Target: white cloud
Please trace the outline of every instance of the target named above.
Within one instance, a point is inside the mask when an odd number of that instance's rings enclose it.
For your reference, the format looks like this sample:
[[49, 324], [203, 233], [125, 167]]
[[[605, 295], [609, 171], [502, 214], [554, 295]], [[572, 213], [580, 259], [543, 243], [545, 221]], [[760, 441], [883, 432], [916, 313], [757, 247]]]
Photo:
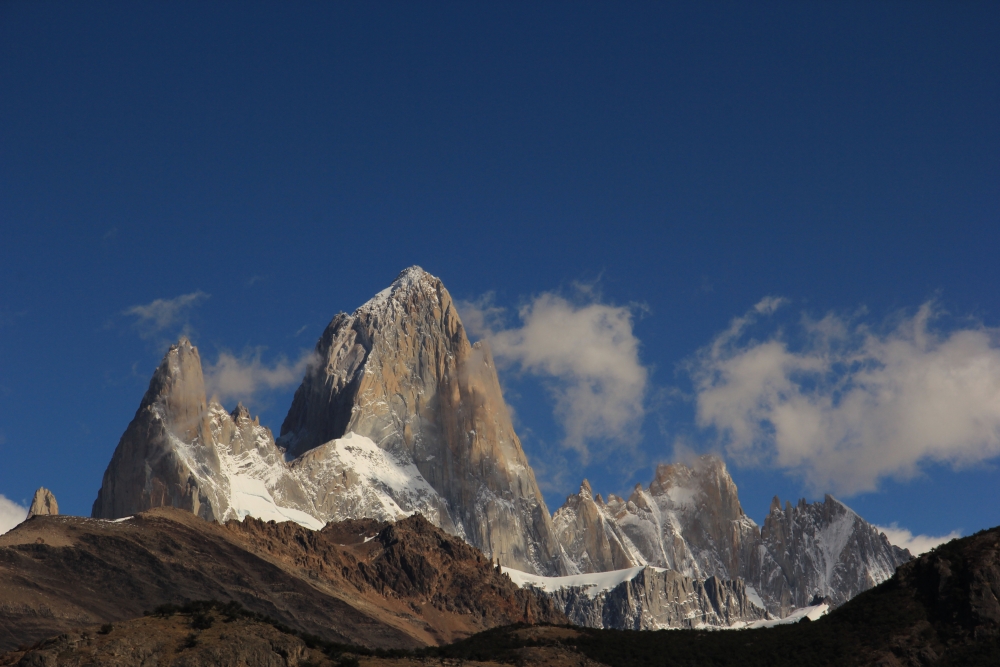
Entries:
[[175, 325], [185, 323], [189, 309], [201, 301], [211, 296], [199, 290], [192, 293], [186, 294], [170, 299], [156, 299], [148, 304], [132, 306], [122, 313], [136, 318], [134, 325], [142, 338], [148, 338]]
[[8, 499], [0, 493], [0, 534], [6, 533], [24, 520], [27, 516], [28, 508], [22, 506]]
[[214, 396], [223, 402], [234, 399], [239, 400], [248, 400], [261, 391], [288, 387], [301, 381], [307, 369], [317, 359], [314, 351], [304, 351], [298, 359], [292, 362], [283, 357], [279, 358], [274, 364], [268, 365], [261, 361], [261, 350], [257, 349], [237, 357], [229, 352], [221, 352], [216, 364], [205, 366], [204, 373], [206, 390], [209, 396]]
[[876, 489], [881, 478], [907, 479], [917, 475], [923, 462], [939, 462], [962, 468], [1000, 455], [1000, 331], [979, 325], [967, 326], [943, 335], [929, 326], [940, 315], [932, 302], [924, 304], [913, 317], [899, 317], [894, 328], [881, 333], [849, 319], [830, 314], [818, 321], [803, 319], [800, 329], [805, 342], [793, 350], [780, 332], [760, 341], [747, 338], [748, 327], [780, 306], [781, 301], [767, 298], [698, 353], [690, 368], [695, 383], [698, 425], [717, 429], [723, 447], [738, 463], [774, 466], [800, 475], [812, 489], [848, 495]]
[[894, 521], [889, 527], [874, 526], [879, 531], [885, 533], [891, 544], [909, 550], [912, 555], [917, 556], [954, 539], [961, 537], [961, 531], [953, 531], [946, 535], [937, 537], [924, 535], [913, 535], [909, 530], [899, 527]]
[[480, 302], [459, 304], [463, 320], [471, 332], [487, 340], [498, 363], [515, 366], [528, 373], [552, 380], [550, 387], [556, 403], [555, 413], [565, 432], [564, 445], [578, 452], [585, 463], [596, 446], [602, 455], [612, 442], [622, 443], [635, 439], [643, 418], [648, 372], [639, 359], [639, 341], [633, 333], [633, 312], [631, 308], [591, 302], [580, 305], [552, 293], [543, 293], [519, 310], [520, 328], [502, 328], [499, 324], [503, 311], [493, 306], [488, 297]]

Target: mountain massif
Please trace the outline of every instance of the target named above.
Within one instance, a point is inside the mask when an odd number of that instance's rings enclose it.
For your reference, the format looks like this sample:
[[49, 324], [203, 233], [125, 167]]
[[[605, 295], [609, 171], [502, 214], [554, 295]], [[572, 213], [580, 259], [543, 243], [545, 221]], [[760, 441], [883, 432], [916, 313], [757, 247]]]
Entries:
[[551, 516], [511, 422], [488, 345], [471, 344], [450, 295], [438, 278], [411, 266], [386, 289], [352, 313], [336, 315], [321, 336], [277, 438], [240, 404], [231, 412], [207, 395], [199, 351], [185, 338], [168, 350], [111, 459], [92, 510], [95, 518], [117, 520], [159, 507], [179, 507], [210, 521], [224, 523], [249, 517], [298, 523], [315, 531], [332, 522], [367, 519], [391, 523], [416, 514], [499, 562], [511, 578], [546, 595], [578, 623], [596, 627], [651, 629], [667, 627], [725, 627], [784, 617], [821, 599], [833, 607], [885, 580], [910, 557], [838, 500], [782, 506], [776, 499], [762, 528], [745, 515], [734, 483], [721, 459], [708, 455], [686, 464], [660, 465], [649, 487], [636, 486], [629, 498], [595, 495], [587, 482]]

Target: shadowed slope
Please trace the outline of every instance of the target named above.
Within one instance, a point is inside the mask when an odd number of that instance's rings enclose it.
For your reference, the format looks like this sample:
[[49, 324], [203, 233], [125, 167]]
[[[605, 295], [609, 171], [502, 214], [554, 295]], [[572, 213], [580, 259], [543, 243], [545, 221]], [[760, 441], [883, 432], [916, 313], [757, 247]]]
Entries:
[[416, 516], [394, 525], [365, 521], [333, 524], [324, 531], [311, 531], [292, 523], [266, 523], [253, 519], [220, 525], [181, 510], [160, 508], [117, 522], [69, 517], [35, 517], [0, 538], [0, 648], [10, 648], [76, 627], [133, 618], [162, 604], [207, 599], [238, 602], [251, 611], [264, 614], [289, 626], [333, 641], [383, 647], [412, 647], [449, 641], [495, 625], [519, 621], [556, 621], [565, 619], [550, 603], [516, 587], [479, 552]]

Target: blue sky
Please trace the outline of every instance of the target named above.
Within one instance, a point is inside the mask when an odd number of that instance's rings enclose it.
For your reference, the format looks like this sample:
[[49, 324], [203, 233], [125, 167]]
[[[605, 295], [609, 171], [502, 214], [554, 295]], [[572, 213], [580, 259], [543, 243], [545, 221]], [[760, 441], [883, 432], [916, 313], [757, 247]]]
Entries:
[[[0, 10], [0, 495], [22, 504], [40, 484], [53, 489], [64, 512], [87, 515], [109, 458], [168, 342], [187, 331], [211, 365], [227, 359], [258, 381], [243, 397], [276, 430], [296, 384], [283, 379], [337, 311], [354, 309], [413, 263], [439, 276], [500, 353], [503, 385], [552, 510], [587, 476], [597, 491], [622, 493], [650, 479], [655, 462], [706, 450], [726, 455], [748, 514], [761, 522], [771, 497], [816, 499], [831, 490], [871, 521], [933, 536], [999, 525], [998, 472], [1000, 221], [1000, 8], [994, 3], [615, 3], [171, 4], [6, 2]], [[550, 339], [560, 327], [567, 344], [553, 351]]]

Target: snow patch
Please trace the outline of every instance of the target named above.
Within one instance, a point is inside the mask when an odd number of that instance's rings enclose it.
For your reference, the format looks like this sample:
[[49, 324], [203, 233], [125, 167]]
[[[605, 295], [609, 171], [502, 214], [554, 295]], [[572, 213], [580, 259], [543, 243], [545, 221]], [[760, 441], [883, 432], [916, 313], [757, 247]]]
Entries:
[[248, 516], [252, 516], [265, 521], [273, 520], [277, 522], [292, 521], [312, 530], [319, 530], [323, 528], [325, 523], [302, 511], [279, 506], [274, 500], [263, 481], [244, 476], [234, 476], [229, 479], [230, 487], [230, 507], [240, 521]]
[[788, 616], [780, 619], [771, 619], [755, 621], [750, 623], [737, 623], [730, 627], [734, 629], [745, 629], [768, 628], [780, 625], [792, 624], [797, 623], [804, 618], [809, 618], [810, 621], [815, 621], [828, 613], [830, 609], [830, 605], [826, 603], [822, 603], [817, 605], [798, 608], [793, 610]]
[[747, 585], [746, 587], [746, 591], [748, 599], [756, 606], [762, 609], [766, 610], [766, 607], [762, 599], [754, 587]]
[[513, 583], [522, 588], [529, 586], [548, 593], [567, 588], [584, 588], [586, 595], [592, 599], [596, 598], [600, 593], [612, 590], [622, 583], [633, 579], [644, 570], [646, 566], [640, 566], [632, 568], [605, 572], [572, 575], [557, 577], [547, 577], [535, 575], [506, 567], [502, 567], [502, 572], [508, 575]]

